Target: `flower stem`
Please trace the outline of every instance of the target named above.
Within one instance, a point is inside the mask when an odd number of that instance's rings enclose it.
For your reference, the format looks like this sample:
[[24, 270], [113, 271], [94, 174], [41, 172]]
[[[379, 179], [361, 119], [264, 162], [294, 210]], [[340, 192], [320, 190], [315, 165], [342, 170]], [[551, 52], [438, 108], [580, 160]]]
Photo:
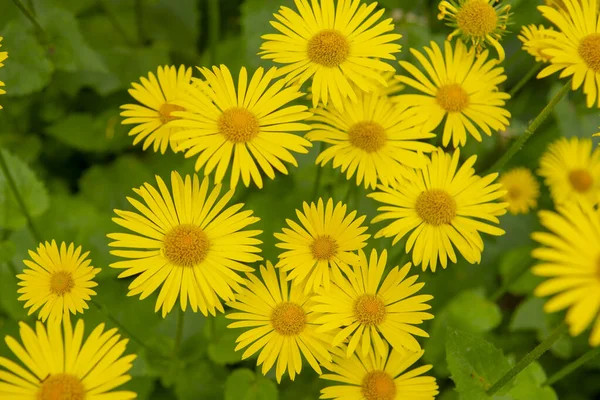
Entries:
[[[322, 179], [323, 170], [323, 166], [316, 164], [317, 169], [311, 199], [312, 199], [316, 200]], [[320, 142], [317, 157], [324, 149], [324, 142]]]
[[577, 359], [564, 367], [551, 376], [544, 384], [544, 386], [550, 386], [557, 382], [574, 371], [578, 368], [583, 365], [587, 362], [593, 359], [600, 354], [600, 346], [595, 348], [591, 349], [585, 353]]
[[178, 356], [181, 345], [183, 334], [184, 322], [185, 312], [179, 306], [178, 308], [179, 312], [178, 313], [176, 330], [175, 339], [172, 358], [175, 360]]
[[568, 329], [566, 323], [562, 322], [536, 347], [523, 358], [503, 376], [487, 390], [487, 395], [492, 396], [508, 383], [530, 364], [535, 361], [549, 349]]
[[25, 217], [27, 222], [27, 226], [37, 242], [41, 242], [41, 236], [35, 227], [26, 205], [24, 201], [19, 192], [14, 179], [11, 174], [7, 163], [5, 157], [3, 149], [0, 149], [0, 167], [13, 193], [21, 211]]
[[527, 140], [548, 117], [556, 105], [566, 94], [570, 90], [571, 84], [571, 80], [569, 80], [551, 100], [531, 123], [525, 131], [511, 146], [496, 163], [493, 164], [485, 174], [501, 170], [504, 166], [516, 153], [520, 151]]
[[17, 7], [30, 21], [34, 26], [40, 38], [45, 42], [47, 41], [47, 36], [43, 28], [42, 27], [31, 12], [26, 8], [20, 0], [13, 0], [13, 1]]
[[532, 66], [532, 67], [510, 90], [509, 92], [508, 92], [511, 97], [511, 98], [515, 96], [526, 83], [541, 69], [542, 65], [541, 63], [537, 63]]
[[208, 0], [209, 28], [210, 57], [211, 64], [216, 64], [217, 60], [218, 49], [218, 45], [220, 29], [220, 19], [219, 0]]
[[490, 296], [489, 301], [495, 302], [499, 300], [509, 289], [509, 288], [529, 270], [530, 264], [524, 261], [521, 268], [516, 268], [516, 271], [512, 271], [509, 275], [504, 281], [502, 285]]
[[146, 45], [147, 43], [145, 32], [143, 24], [143, 3], [142, 5], [143, 0], [135, 0], [135, 18], [137, 30], [138, 42], [143, 45]]

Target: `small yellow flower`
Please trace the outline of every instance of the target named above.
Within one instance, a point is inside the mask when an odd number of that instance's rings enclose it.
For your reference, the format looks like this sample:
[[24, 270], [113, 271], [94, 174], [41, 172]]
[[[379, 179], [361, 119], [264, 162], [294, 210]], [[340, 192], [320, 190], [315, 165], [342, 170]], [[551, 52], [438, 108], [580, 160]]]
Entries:
[[465, 42], [470, 42], [475, 48], [477, 52], [480, 52], [487, 42], [495, 48], [498, 53], [500, 62], [505, 59], [505, 53], [501, 44], [499, 43], [506, 28], [510, 14], [510, 5], [507, 5], [498, 0], [445, 0], [440, 2], [438, 7], [440, 12], [438, 16], [440, 20], [445, 18], [448, 26], [455, 29], [448, 37], [449, 41], [455, 36], [460, 35]]
[[529, 169], [525, 168], [515, 168], [502, 174], [499, 181], [507, 192], [502, 199], [508, 203], [508, 210], [513, 214], [526, 214], [531, 209], [537, 207], [537, 199], [540, 193], [539, 188], [539, 183]]
[[40, 309], [38, 316], [42, 321], [60, 322], [64, 318], [69, 318], [69, 314], [83, 313], [88, 307], [87, 303], [96, 292], [90, 288], [98, 286], [93, 279], [101, 270], [90, 265], [91, 260], [87, 258], [89, 252], [82, 253], [81, 246], [75, 248], [73, 243], [68, 245], [63, 241], [59, 248], [54, 240], [50, 243], [41, 243], [38, 247], [36, 252], [29, 251], [30, 260], [23, 261], [28, 268], [24, 269], [22, 274], [16, 276], [20, 279], [18, 293], [22, 294], [17, 300], [26, 301], [24, 307], [29, 309], [28, 316]]
[[545, 51], [549, 46], [547, 39], [551, 38], [555, 32], [553, 28], [547, 28], [542, 25], [531, 24], [523, 27], [518, 38], [523, 44], [522, 49], [528, 52], [531, 56], [535, 57], [535, 61], [544, 63], [549, 62], [551, 56], [545, 53]]

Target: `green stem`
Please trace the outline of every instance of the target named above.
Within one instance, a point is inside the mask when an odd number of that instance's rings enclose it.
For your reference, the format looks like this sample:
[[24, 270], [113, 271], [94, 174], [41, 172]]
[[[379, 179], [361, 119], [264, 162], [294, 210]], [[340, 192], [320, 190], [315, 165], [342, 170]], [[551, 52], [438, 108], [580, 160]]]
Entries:
[[544, 384], [544, 386], [550, 386], [557, 382], [574, 371], [582, 365], [600, 355], [600, 346], [592, 349], [585, 353], [577, 359], [564, 367], [552, 375]]
[[[317, 170], [313, 188], [311, 199], [317, 200], [317, 197], [319, 189], [321, 184], [323, 172], [323, 166], [316, 164]], [[317, 156], [324, 150], [324, 142], [320, 142], [319, 148]]]
[[18, 190], [18, 189], [10, 171], [4, 155], [4, 150], [0, 149], [0, 166], [12, 191], [21, 210], [26, 219], [28, 227], [37, 242], [41, 242], [41, 236], [35, 227], [26, 205]]
[[20, 0], [13, 0], [13, 1], [17, 7], [26, 17], [33, 24], [41, 39], [45, 42], [47, 42], [47, 36], [43, 28], [42, 27], [31, 12], [22, 4]]
[[138, 42], [143, 45], [147, 43], [144, 29], [143, 24], [143, 9], [142, 0], [135, 0], [135, 17], [137, 29]]
[[178, 307], [179, 312], [178, 313], [176, 330], [175, 341], [173, 351], [173, 359], [176, 359], [178, 357], [179, 351], [181, 344], [183, 335], [184, 321], [185, 314], [181, 307]]
[[551, 113], [556, 104], [563, 98], [570, 89], [571, 85], [571, 79], [570, 79], [551, 100], [531, 123], [525, 131], [511, 146], [496, 163], [494, 163], [485, 174], [501, 170], [504, 166], [516, 153], [520, 151], [527, 140], [547, 118]]
[[509, 92], [508, 92], [512, 99], [528, 81], [540, 70], [543, 65], [541, 63], [537, 63], [532, 66], [532, 67], [510, 90]]
[[509, 289], [512, 285], [526, 273], [529, 269], [530, 263], [524, 262], [521, 264], [525, 267], [519, 268], [515, 271], [511, 271], [509, 275], [504, 281], [502, 285], [491, 295], [489, 299], [493, 302], [497, 302]]
[[524, 357], [502, 377], [487, 390], [487, 395], [492, 396], [508, 383], [530, 364], [538, 359], [542, 355], [568, 330], [568, 326], [563, 321], [536, 347]]
[[220, 28], [220, 19], [219, 0], [208, 0], [209, 28], [209, 32], [210, 54], [211, 64], [216, 64], [218, 56], [218, 47]]

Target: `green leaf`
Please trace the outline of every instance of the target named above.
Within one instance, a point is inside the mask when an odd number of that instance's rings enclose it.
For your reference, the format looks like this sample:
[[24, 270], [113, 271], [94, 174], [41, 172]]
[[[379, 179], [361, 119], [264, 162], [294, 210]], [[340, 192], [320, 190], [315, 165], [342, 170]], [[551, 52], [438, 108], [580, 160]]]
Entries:
[[2, 50], [8, 51], [9, 57], [4, 63], [4, 67], [0, 69], [0, 81], [5, 82], [7, 94], [15, 96], [21, 96], [37, 92], [47, 86], [53, 73], [54, 67], [47, 57], [47, 50], [39, 44], [37, 39], [28, 27], [28, 24], [18, 20], [14, 20], [7, 24], [2, 31], [2, 35], [4, 39], [2, 43]]
[[225, 387], [225, 400], [278, 400], [278, 390], [275, 383], [261, 375], [255, 373], [248, 369], [242, 368], [234, 371], [228, 376]]
[[538, 284], [543, 281], [543, 278], [533, 275], [530, 267], [534, 262], [531, 256], [532, 246], [523, 246], [509, 249], [500, 261], [499, 270], [504, 283], [508, 281], [513, 281], [509, 288], [509, 292], [516, 294], [526, 294], [531, 293]]
[[226, 319], [224, 315], [220, 314], [213, 318], [207, 319], [204, 329], [205, 336], [209, 340], [208, 349], [208, 355], [211, 360], [217, 364], [223, 365], [236, 363], [241, 361], [241, 352], [235, 352], [235, 341], [239, 335], [244, 331], [240, 329], [231, 329], [226, 326], [232, 322]]
[[478, 288], [462, 292], [455, 297], [448, 306], [449, 319], [454, 327], [476, 333], [483, 332], [487, 332], [495, 328], [501, 323], [502, 317], [501, 311], [497, 305], [486, 298], [484, 288]]
[[227, 373], [223, 368], [205, 361], [199, 363], [188, 365], [178, 371], [175, 383], [175, 392], [179, 400], [193, 400], [204, 399], [219, 400], [224, 398], [224, 384]]
[[542, 386], [546, 379], [546, 375], [540, 364], [536, 361], [527, 366], [515, 379], [513, 388], [508, 393], [514, 400], [528, 400], [532, 399], [539, 400], [557, 400], [558, 398], [552, 387], [544, 387]]
[[[17, 187], [19, 194], [25, 205], [29, 214], [33, 217], [38, 216], [45, 212], [48, 207], [49, 202], [47, 192], [42, 182], [38, 179], [30, 168], [23, 162], [18, 157], [14, 156], [4, 149], [0, 149], [5, 160], [10, 173]], [[8, 229], [15, 230], [25, 226], [27, 221], [21, 210], [13, 192], [3, 172], [0, 175], [0, 227]]]
[[0, 243], [0, 263], [5, 263], [11, 260], [16, 252], [16, 248], [15, 244], [11, 241], [3, 241], [1, 242]]

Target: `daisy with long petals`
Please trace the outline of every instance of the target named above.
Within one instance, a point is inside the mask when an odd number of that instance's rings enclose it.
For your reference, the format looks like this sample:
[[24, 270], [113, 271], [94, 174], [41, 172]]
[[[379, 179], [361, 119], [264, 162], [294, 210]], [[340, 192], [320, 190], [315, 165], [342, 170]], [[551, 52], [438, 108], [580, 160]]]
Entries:
[[98, 285], [93, 279], [101, 270], [90, 265], [89, 252], [82, 253], [81, 246], [75, 248], [73, 243], [67, 245], [64, 241], [58, 246], [54, 240], [50, 243], [40, 243], [36, 251], [29, 251], [30, 260], [23, 261], [28, 268], [24, 269], [22, 274], [17, 275], [20, 287], [17, 292], [21, 294], [18, 300], [25, 301], [24, 308], [30, 308], [27, 315], [30, 315], [39, 309], [38, 318], [44, 321], [59, 322], [64, 318], [69, 318], [69, 314], [83, 313], [88, 307], [87, 303], [96, 292], [91, 289]]
[[427, 76], [409, 62], [401, 61], [400, 64], [412, 77], [400, 75], [399, 80], [423, 94], [400, 94], [393, 99], [406, 106], [413, 106], [430, 120], [426, 124], [426, 130], [433, 130], [444, 121], [442, 141], [444, 146], [449, 145], [451, 138], [453, 147], [466, 144], [467, 132], [478, 141], [482, 140], [480, 130], [490, 137], [493, 131], [505, 130], [509, 123], [510, 114], [504, 107], [510, 95], [499, 90], [498, 85], [506, 80], [503, 68], [497, 66], [498, 60], [489, 59], [487, 50], [478, 55], [474, 52], [468, 50], [461, 40], [457, 40], [455, 48], [447, 40], [444, 45], [444, 54], [436, 43], [431, 42], [431, 48], [424, 47], [429, 60], [419, 51], [411, 48], [411, 52], [427, 72]]
[[142, 199], [127, 198], [138, 212], [115, 210], [118, 217], [112, 220], [132, 233], [112, 233], [107, 236], [114, 240], [108, 245], [119, 249], [110, 254], [127, 259], [110, 264], [112, 268], [124, 269], [119, 278], [137, 277], [129, 284], [129, 296], [139, 295], [143, 300], [162, 286], [156, 302], [155, 311], [162, 309], [163, 318], [170, 312], [178, 299], [182, 310], [186, 310], [188, 301], [193, 311], [215, 315], [215, 309], [224, 312], [220, 299], [231, 302], [234, 298], [234, 292], [244, 280], [238, 272], [252, 272], [253, 268], [247, 264], [263, 259], [258, 254], [261, 250], [256, 246], [263, 242], [255, 238], [262, 231], [245, 229], [259, 220], [251, 210], [241, 211], [243, 204], [236, 204], [225, 208], [235, 193], [231, 189], [220, 198], [221, 185], [212, 186], [206, 177], [201, 183], [197, 175], [181, 177], [176, 171], [171, 173], [171, 191], [162, 179], [157, 176], [158, 190], [148, 182], [134, 192]]
[[524, 50], [534, 57], [536, 62], [541, 62], [548, 63], [551, 57], [552, 56], [545, 54], [545, 51], [549, 46], [546, 40], [552, 36], [554, 29], [552, 28], [547, 28], [541, 25], [530, 24], [522, 27], [518, 39], [523, 43], [522, 48]]
[[221, 183], [227, 171], [231, 167], [230, 186], [235, 189], [240, 177], [246, 187], [253, 181], [261, 189], [263, 185], [262, 172], [274, 180], [276, 170], [284, 174], [289, 173], [283, 162], [298, 166], [292, 152], [303, 154], [308, 152], [307, 147], [311, 146], [311, 142], [293, 133], [308, 131], [311, 127], [303, 122], [312, 115], [306, 106], [287, 104], [303, 95], [297, 86], [285, 88], [283, 80], [272, 82], [276, 74], [276, 69], [272, 68], [265, 73], [263, 68], [258, 68], [249, 81], [246, 69], [241, 68], [236, 86], [229, 70], [225, 65], [211, 69], [203, 68], [199, 69], [206, 81], [195, 80], [193, 88], [183, 101], [179, 102], [187, 111], [174, 113], [179, 119], [173, 125], [185, 128], [173, 137], [180, 142], [180, 149], [186, 150], [185, 157], [197, 156], [195, 167], [196, 171], [203, 167], [206, 177], [215, 170], [215, 183]]
[[365, 4], [358, 0], [338, 0], [335, 6], [333, 0], [295, 0], [296, 11], [284, 6], [274, 16], [277, 20], [270, 23], [280, 33], [263, 35], [264, 42], [259, 53], [265, 59], [270, 59], [279, 64], [286, 64], [277, 73], [288, 82], [301, 85], [312, 77], [313, 108], [321, 102], [326, 106], [330, 99], [336, 108], [341, 110], [344, 106], [343, 99], [348, 97], [356, 101], [356, 89], [352, 84], [364, 92], [374, 90], [378, 84], [386, 86], [386, 82], [382, 74], [387, 71], [394, 72], [394, 67], [380, 60], [395, 60], [394, 54], [400, 52], [401, 46], [392, 42], [401, 38], [401, 34], [391, 33], [394, 29], [391, 17], [377, 23], [386, 10], [382, 9], [375, 11], [377, 3]]
[[321, 315], [314, 321], [320, 325], [318, 332], [340, 331], [335, 335], [331, 344], [337, 347], [349, 339], [345, 354], [350, 357], [359, 345], [363, 357], [370, 352], [383, 355], [386, 351], [384, 340], [391, 344], [393, 348], [399, 351], [418, 351], [422, 348], [413, 336], [430, 337], [425, 331], [415, 326], [426, 320], [432, 319], [433, 315], [423, 311], [431, 308], [426, 302], [432, 299], [432, 295], [414, 295], [423, 288], [424, 283], [416, 283], [418, 275], [407, 277], [411, 267], [410, 263], [405, 264], [400, 270], [397, 266], [391, 269], [384, 281], [383, 276], [387, 261], [387, 251], [383, 251], [378, 259], [376, 250], [373, 249], [368, 260], [363, 250], [359, 252], [360, 260], [352, 267], [352, 273], [345, 277], [338, 270], [333, 273], [333, 284], [329, 292], [320, 288], [313, 297], [314, 305], [311, 310]]
[[303, 202], [303, 211], [295, 210], [300, 224], [290, 219], [286, 219], [289, 228], [283, 228], [281, 233], [274, 233], [275, 237], [280, 241], [276, 246], [284, 250], [279, 256], [278, 267], [289, 273], [286, 279], [294, 281], [294, 285], [303, 285], [305, 294], [320, 287], [330, 288], [330, 277], [331, 269], [340, 269], [346, 272], [350, 271], [349, 266], [358, 260], [356, 252], [366, 246], [366, 241], [371, 235], [365, 234], [367, 227], [361, 225], [367, 216], [356, 217], [356, 210], [346, 214], [347, 206], [339, 202], [335, 206], [332, 199], [327, 200], [326, 206], [321, 197], [316, 204]]
[[299, 286], [288, 287], [286, 273], [279, 269], [279, 280], [276, 271], [271, 263], [267, 261], [267, 267], [260, 266], [261, 280], [253, 274], [247, 274], [247, 283], [236, 293], [236, 301], [227, 304], [240, 312], [229, 313], [226, 317], [236, 321], [227, 326], [231, 328], [244, 328], [248, 329], [237, 338], [235, 351], [247, 347], [241, 358], [246, 359], [260, 350], [257, 365], [262, 365], [262, 373], [266, 374], [276, 363], [276, 378], [279, 383], [286, 369], [292, 381], [301, 372], [302, 362], [301, 354], [316, 372], [322, 374], [320, 364], [331, 361], [331, 357], [327, 349], [329, 336], [316, 332], [315, 315], [309, 309], [310, 297], [304, 293]]
[[173, 126], [171, 122], [177, 118], [171, 113], [185, 109], [175, 103], [190, 87], [192, 69], [181, 65], [178, 70], [175, 66], [159, 66], [156, 75], [150, 71], [148, 78], [140, 77], [140, 83], [132, 83], [133, 88], [128, 90], [129, 94], [141, 104], [127, 104], [121, 106], [122, 111], [120, 115], [126, 118], [121, 123], [137, 125], [129, 131], [129, 136], [135, 136], [134, 145], [144, 140], [143, 149], [145, 150], [152, 145], [155, 152], [159, 151], [164, 154], [170, 144], [172, 151], [177, 151], [177, 146], [173, 138], [173, 134], [182, 129]]
[[539, 184], [536, 178], [528, 168], [518, 167], [501, 174], [499, 181], [507, 192], [502, 199], [508, 203], [508, 210], [513, 214], [526, 214], [531, 209], [537, 207], [537, 199], [540, 195]]
[[378, 208], [381, 213], [373, 219], [372, 223], [391, 220], [389, 224], [377, 232], [375, 237], [394, 237], [393, 245], [408, 234], [405, 247], [407, 255], [412, 249], [412, 258], [414, 266], [422, 264], [423, 271], [430, 265], [432, 271], [436, 270], [438, 260], [443, 268], [447, 267], [448, 259], [456, 263], [455, 247], [469, 263], [479, 263], [484, 245], [480, 232], [496, 236], [504, 235], [505, 231], [495, 225], [499, 223], [497, 216], [505, 214], [508, 203], [496, 201], [506, 194], [500, 183], [493, 183], [499, 173], [495, 173], [482, 177], [474, 174], [475, 155], [471, 156], [459, 167], [460, 152], [458, 148], [452, 155], [439, 150], [431, 154], [431, 162], [422, 170], [415, 170], [412, 176], [395, 188], [380, 186], [379, 191], [367, 195], [386, 205]]
[[0, 398], [7, 400], [125, 400], [137, 398], [136, 393], [130, 391], [114, 390], [132, 379], [128, 373], [137, 355], [124, 355], [129, 339], [122, 339], [116, 328], [105, 330], [104, 324], [99, 324], [84, 341], [84, 322], [80, 319], [73, 330], [69, 319], [64, 319], [63, 324], [50, 322], [47, 326], [37, 321], [35, 330], [21, 321], [19, 325], [22, 344], [9, 335], [5, 339], [6, 343], [20, 363], [15, 362], [0, 356]]
[[550, 232], [536, 232], [531, 237], [542, 245], [533, 251], [532, 255], [542, 262], [531, 269], [535, 275], [548, 278], [536, 288], [535, 294], [540, 297], [553, 296], [546, 303], [544, 308], [546, 312], [555, 312], [567, 308], [566, 321], [569, 326], [571, 336], [577, 336], [592, 324], [589, 340], [590, 345], [596, 347], [600, 345], [600, 212], [588, 204], [581, 206], [573, 202], [557, 208], [558, 213], [551, 211], [539, 211], [541, 224]]

